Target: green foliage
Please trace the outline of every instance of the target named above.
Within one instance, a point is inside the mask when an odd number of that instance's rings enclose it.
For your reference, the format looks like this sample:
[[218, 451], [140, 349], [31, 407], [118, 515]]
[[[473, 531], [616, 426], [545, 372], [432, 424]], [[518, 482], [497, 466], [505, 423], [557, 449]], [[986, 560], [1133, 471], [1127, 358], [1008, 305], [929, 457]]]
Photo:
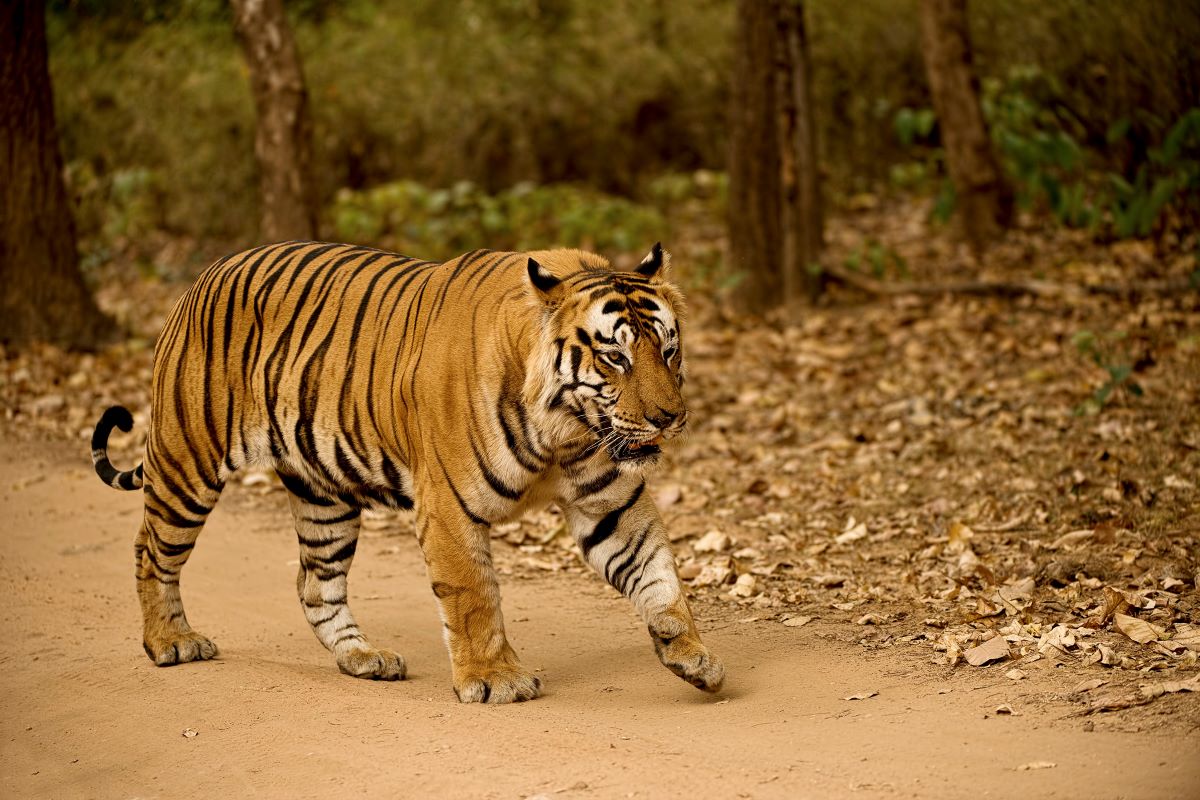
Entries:
[[903, 147], [908, 148], [918, 139], [925, 140], [929, 138], [933, 131], [936, 121], [936, 116], [933, 110], [929, 108], [914, 109], [905, 107], [898, 110], [894, 118], [894, 125], [897, 137]]
[[582, 187], [564, 184], [541, 185], [521, 184], [494, 195], [469, 182], [460, 182], [447, 189], [431, 189], [412, 181], [399, 181], [362, 191], [342, 190], [333, 204], [331, 214], [335, 237], [347, 241], [371, 243], [425, 258], [446, 258], [477, 248], [528, 250], [560, 245], [580, 247], [610, 253], [637, 253], [662, 238], [665, 222], [658, 210]]
[[[126, 226], [129, 236], [143, 230], [142, 223], [180, 233], [226, 237], [247, 236], [258, 217], [257, 183], [253, 147], [254, 115], [244, 72], [227, 22], [202, 15], [175, 23], [136, 24], [125, 19], [80, 25], [79, 29], [53, 31], [64, 22], [51, 17], [51, 64], [60, 139], [73, 189], [81, 199], [81, 238], [113, 236]], [[109, 30], [115, 26], [126, 38], [110, 37]], [[97, 206], [114, 201], [118, 207], [104, 211]], [[134, 203], [132, 195], [146, 196]]]
[[1115, 394], [1122, 391], [1131, 396], [1143, 396], [1143, 389], [1133, 378], [1135, 367], [1125, 353], [1118, 346], [1125, 337], [1124, 332], [1114, 332], [1102, 337], [1088, 330], [1081, 330], [1074, 335], [1072, 342], [1079, 353], [1090, 360], [1108, 374], [1108, 378], [1093, 394], [1090, 398], [1075, 408], [1076, 415], [1099, 413]]
[[[1147, 161], [1139, 165], [1132, 184], [1116, 172], [1108, 175], [1112, 192], [1110, 209], [1114, 233], [1118, 238], [1145, 237], [1150, 235], [1161, 212], [1176, 199], [1184, 206], [1180, 211], [1195, 218], [1200, 210], [1200, 107], [1189, 110], [1171, 129], [1160, 147], [1150, 149]], [[1111, 129], [1110, 141], [1119, 140], [1128, 134], [1127, 120], [1122, 120]]]
[[1042, 203], [1059, 223], [1072, 227], [1091, 227], [1100, 219], [1097, 209], [1089, 200], [1085, 155], [1077, 140], [1080, 130], [1070, 111], [1059, 101], [1062, 91], [1057, 79], [1034, 68], [1012, 68], [1004, 80], [992, 79], [984, 82], [981, 100], [992, 138], [996, 145], [1007, 172], [1016, 185], [1018, 205], [1029, 210]]
[[[1062, 225], [1107, 233], [1119, 239], [1151, 236], [1168, 210], [1187, 219], [1200, 220], [1200, 108], [1190, 109], [1166, 132], [1159, 147], [1149, 147], [1143, 159], [1131, 163], [1132, 177], [1100, 169], [1100, 165], [1133, 136], [1136, 129], [1128, 115], [1107, 126], [1103, 147], [1087, 149], [1080, 143], [1088, 134], [1083, 123], [1062, 100], [1064, 92], [1057, 79], [1029, 66], [1010, 69], [1004, 79], [994, 78], [984, 81], [981, 100], [990, 133], [1006, 173], [1015, 186], [1017, 204], [1026, 210], [1044, 211]], [[942, 148], [926, 144], [934, 127], [926, 109], [901, 108], [893, 118], [897, 138], [914, 159], [892, 166], [891, 183], [905, 189], [927, 190], [931, 184], [937, 186], [932, 216], [941, 222], [948, 219], [954, 208], [953, 186], [944, 176], [944, 155]]]
[[876, 280], [891, 276], [907, 278], [909, 274], [907, 263], [896, 251], [873, 238], [868, 238], [866, 242], [852, 250], [843, 263], [847, 269], [860, 272], [869, 272]]
[[[722, 0], [383, 0], [289, 0], [287, 5], [304, 63], [314, 121], [315, 168], [324, 208], [343, 187], [357, 191], [402, 179], [446, 188], [466, 179], [494, 195], [521, 182], [584, 184], [615, 195], [654, 198], [657, 177], [724, 169], [735, 4]], [[1098, 14], [1094, 0], [991, 0], [971, 6], [976, 69], [1003, 96], [1006, 157], [1022, 175], [1028, 201], [1067, 222], [1140, 231], [1161, 197], [1175, 211], [1189, 190], [1157, 188], [1172, 169], [1155, 163], [1138, 182], [1149, 144], [1164, 140], [1167, 124], [1200, 102], [1199, 6], [1170, 0], [1110, 0]], [[253, 242], [258, 216], [253, 107], [226, 0], [49, 0], [48, 27], [60, 136], [71, 174], [87, 180], [92, 199], [118, 196], [110, 185], [121, 174], [148, 174], [161, 226], [178, 235]], [[915, 0], [810, 0], [806, 4], [818, 141], [830, 199], [875, 189], [886, 178], [906, 189], [937, 192], [944, 175], [921, 57]], [[84, 238], [107, 236], [100, 213], [85, 212]], [[1104, 140], [1113, 119], [1128, 120], [1110, 146]], [[1010, 77], [1011, 64], [1033, 65], [1027, 75]], [[937, 206], [945, 213], [953, 195], [943, 190]], [[114, 218], [142, 211], [114, 209]], [[1104, 176], [1118, 174], [1128, 188]]]

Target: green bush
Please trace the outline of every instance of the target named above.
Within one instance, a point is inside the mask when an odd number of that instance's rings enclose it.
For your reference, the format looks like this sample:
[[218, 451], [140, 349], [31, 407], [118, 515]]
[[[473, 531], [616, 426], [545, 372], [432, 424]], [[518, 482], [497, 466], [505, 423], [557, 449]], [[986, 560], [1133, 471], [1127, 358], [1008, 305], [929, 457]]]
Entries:
[[362, 191], [342, 190], [329, 210], [336, 239], [371, 244], [424, 258], [443, 259], [477, 248], [527, 250], [561, 245], [579, 247], [611, 254], [639, 252], [664, 236], [666, 225], [663, 215], [656, 209], [576, 185], [560, 184], [543, 185], [521, 184], [496, 194], [489, 194], [470, 182], [462, 181], [447, 189], [431, 189], [411, 181], [398, 181]]

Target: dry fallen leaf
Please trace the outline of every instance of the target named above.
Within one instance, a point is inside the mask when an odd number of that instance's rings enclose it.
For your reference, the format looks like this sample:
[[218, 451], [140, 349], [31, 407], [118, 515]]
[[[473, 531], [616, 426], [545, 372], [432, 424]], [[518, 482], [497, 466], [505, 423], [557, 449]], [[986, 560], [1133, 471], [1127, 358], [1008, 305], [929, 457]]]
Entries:
[[1169, 645], [1174, 649], [1184, 648], [1191, 651], [1200, 652], [1200, 626], [1183, 623], [1176, 623], [1174, 636], [1169, 640]]
[[851, 701], [868, 699], [878, 695], [879, 691], [868, 691], [844, 697], [843, 700]]
[[1052, 629], [1043, 634], [1037, 645], [1038, 652], [1044, 656], [1059, 655], [1068, 655], [1075, 648], [1076, 642], [1074, 631], [1065, 625], [1055, 625]]
[[1114, 627], [1120, 632], [1137, 643], [1144, 644], [1164, 637], [1165, 631], [1157, 626], [1134, 617], [1123, 614], [1115, 614], [1113, 618]]
[[728, 535], [718, 530], [710, 530], [704, 534], [704, 536], [693, 545], [693, 550], [698, 553], [722, 552], [728, 550], [731, 545], [731, 540]]
[[843, 532], [834, 538], [835, 543], [840, 545], [850, 543], [866, 537], [868, 532], [865, 523], [856, 523], [852, 516], [848, 521]]
[[1200, 673], [1189, 679], [1181, 681], [1170, 681], [1140, 685], [1139, 690], [1143, 697], [1151, 699], [1170, 693], [1189, 692], [1200, 692]]
[[968, 526], [956, 521], [950, 527], [948, 534], [948, 550], [953, 553], [961, 553], [969, 547], [969, 543], [975, 534]]
[[990, 662], [1009, 658], [1010, 654], [1008, 643], [1002, 636], [997, 636], [965, 651], [964, 656], [969, 664], [973, 666], [981, 666]]
[[182, 736], [185, 738], [193, 738], [198, 736], [198, 732], [194, 729], [190, 728], [185, 728], [182, 732]]
[[1079, 694], [1088, 692], [1110, 683], [1107, 679], [1096, 678], [1083, 681], [1073, 687], [1071, 691], [1072, 694]]
[[755, 593], [757, 584], [755, 577], [747, 573], [739, 576], [734, 585], [729, 592], [730, 596], [746, 598], [750, 597]]

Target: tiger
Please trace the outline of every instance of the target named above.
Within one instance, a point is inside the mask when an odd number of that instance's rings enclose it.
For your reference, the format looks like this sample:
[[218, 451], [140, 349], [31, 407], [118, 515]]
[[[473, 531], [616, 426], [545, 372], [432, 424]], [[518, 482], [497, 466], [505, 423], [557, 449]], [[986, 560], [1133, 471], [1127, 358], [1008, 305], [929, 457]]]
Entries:
[[634, 269], [624, 271], [597, 254], [571, 248], [512, 253], [478, 249], [445, 262], [424, 261], [369, 247], [319, 242], [284, 242], [229, 255], [205, 269], [168, 315], [155, 348], [149, 425], [141, 464], [121, 472], [106, 455], [110, 432], [132, 430], [132, 414], [120, 405], [105, 410], [94, 431], [91, 456], [98, 476], [114, 489], [143, 491], [144, 513], [133, 547], [145, 653], [159, 667], [217, 657], [217, 644], [188, 624], [179, 579], [207, 517], [232, 474], [247, 468], [274, 469], [287, 495], [299, 542], [298, 594], [307, 622], [343, 673], [362, 678], [399, 681], [407, 676], [402, 655], [371, 644], [351, 614], [346, 587], [364, 508], [414, 510], [416, 535], [441, 618], [455, 692], [460, 702], [503, 703], [536, 699], [544, 688], [507, 641], [489, 530], [530, 510], [556, 503], [585, 561], [638, 609], [662, 665], [699, 689], [716, 693], [724, 683], [724, 663], [703, 644], [681, 584], [664, 522], [646, 488], [646, 475], [686, 426], [683, 295], [667, 278], [670, 256], [656, 243]]

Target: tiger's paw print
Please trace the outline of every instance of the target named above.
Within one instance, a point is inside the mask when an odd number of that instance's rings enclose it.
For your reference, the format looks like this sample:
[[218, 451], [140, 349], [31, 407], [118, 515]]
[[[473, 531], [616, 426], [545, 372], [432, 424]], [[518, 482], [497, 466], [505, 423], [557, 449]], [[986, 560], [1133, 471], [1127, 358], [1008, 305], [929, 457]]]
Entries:
[[673, 637], [658, 636], [652, 633], [656, 651], [662, 664], [673, 673], [699, 689], [709, 692], [718, 692], [723, 684], [725, 672], [723, 664], [719, 658], [710, 652], [706, 646], [685, 634]]
[[539, 678], [518, 665], [514, 667], [505, 667], [487, 671], [478, 676], [455, 679], [454, 688], [459, 701], [463, 703], [488, 703], [495, 704], [521, 702], [539, 697], [541, 693], [541, 682]]
[[354, 677], [376, 680], [403, 680], [406, 676], [406, 666], [403, 658], [392, 650], [374, 648], [367, 645], [362, 645], [337, 654], [337, 662], [341, 672]]
[[205, 636], [195, 631], [172, 633], [145, 639], [143, 645], [147, 654], [156, 665], [162, 667], [194, 661], [210, 660], [218, 656], [218, 649], [215, 643]]

